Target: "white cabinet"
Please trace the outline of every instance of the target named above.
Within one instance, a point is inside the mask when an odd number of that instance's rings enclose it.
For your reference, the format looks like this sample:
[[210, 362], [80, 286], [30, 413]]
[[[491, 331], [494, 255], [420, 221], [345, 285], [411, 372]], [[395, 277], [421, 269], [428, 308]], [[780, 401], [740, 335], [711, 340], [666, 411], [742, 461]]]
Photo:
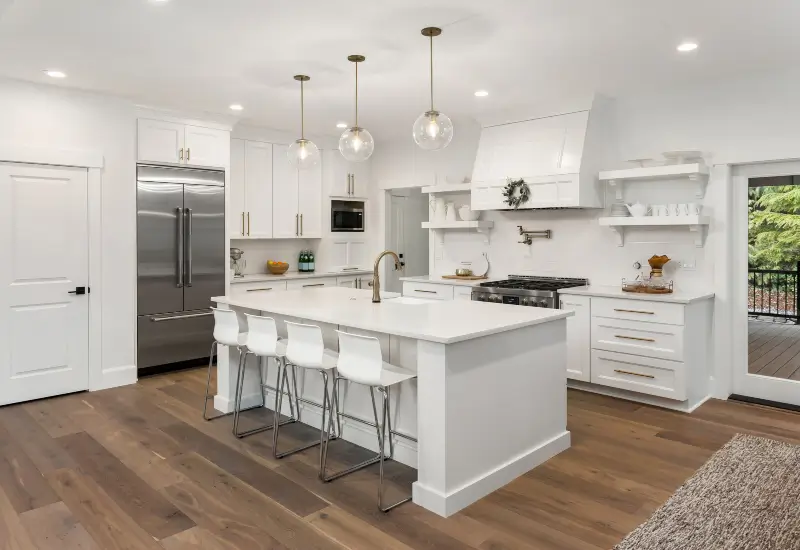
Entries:
[[240, 236], [268, 238], [273, 237], [273, 195], [272, 144], [234, 139], [231, 143], [231, 187], [229, 205], [229, 215], [231, 220], [232, 236]]
[[453, 285], [453, 299], [458, 300], [471, 301], [472, 288], [468, 286], [461, 286]]
[[561, 298], [560, 305], [561, 309], [574, 312], [574, 316], [567, 317], [567, 378], [588, 382], [591, 378], [591, 302], [591, 298], [583, 296], [575, 296], [565, 295]]
[[323, 157], [325, 186], [329, 195], [337, 197], [367, 197], [368, 183], [370, 172], [368, 162], [357, 163], [346, 161], [338, 150], [323, 150]]
[[288, 145], [272, 145], [273, 159], [272, 165], [273, 175], [273, 238], [322, 238], [322, 166], [318, 165], [306, 170], [297, 170], [288, 163], [287, 157]]
[[409, 281], [403, 282], [403, 295], [432, 300], [453, 300], [453, 285], [447, 285]]
[[287, 290], [287, 281], [280, 280], [282, 281], [263, 281], [244, 283], [231, 283], [231, 293], [242, 293], [252, 295], [260, 294], [270, 292]]
[[140, 162], [151, 162], [223, 168], [229, 164], [230, 132], [223, 130], [187, 125], [173, 122], [147, 119], [138, 119], [137, 158]]
[[343, 271], [359, 269], [366, 269], [368, 263], [367, 254], [367, 241], [342, 239], [329, 242], [331, 258], [330, 262], [333, 270], [338, 271]]
[[372, 277], [367, 275], [350, 275], [352, 276], [337, 277], [337, 285], [341, 287], [364, 289], [372, 287], [371, 282]]

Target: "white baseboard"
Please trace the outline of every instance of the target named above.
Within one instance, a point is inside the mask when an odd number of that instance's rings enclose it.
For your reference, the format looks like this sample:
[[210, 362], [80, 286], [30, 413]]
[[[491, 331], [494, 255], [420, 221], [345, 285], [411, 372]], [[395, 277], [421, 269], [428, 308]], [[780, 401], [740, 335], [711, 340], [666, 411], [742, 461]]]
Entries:
[[706, 396], [693, 405], [690, 400], [682, 401], [678, 401], [631, 391], [573, 380], [567, 380], [567, 387], [569, 388], [607, 396], [673, 410], [681, 412], [690, 413], [712, 397], [710, 395]]
[[[224, 413], [229, 413], [233, 412], [233, 402], [225, 397], [218, 394], [214, 396], [213, 403], [215, 410]], [[261, 398], [258, 393], [242, 396], [242, 409], [250, 408], [261, 404]]]
[[134, 365], [128, 365], [126, 366], [116, 367], [109, 369], [103, 370], [101, 374], [101, 379], [91, 386], [89, 391], [96, 391], [134, 384], [138, 381], [137, 367]]
[[521, 475], [531, 470], [569, 448], [571, 443], [571, 437], [570, 432], [566, 431], [561, 434], [532, 449], [491, 471], [446, 494], [439, 493], [417, 482], [413, 483], [413, 501], [419, 505], [445, 517], [452, 515], [477, 500], [499, 489]]

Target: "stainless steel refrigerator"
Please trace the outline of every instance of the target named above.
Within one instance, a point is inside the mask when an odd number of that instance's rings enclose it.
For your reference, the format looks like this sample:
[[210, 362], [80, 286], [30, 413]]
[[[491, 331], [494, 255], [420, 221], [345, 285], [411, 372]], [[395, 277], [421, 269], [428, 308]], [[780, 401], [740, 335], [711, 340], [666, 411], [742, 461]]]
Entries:
[[208, 357], [212, 340], [213, 322], [210, 298], [225, 294], [225, 271], [227, 267], [225, 244], [225, 173], [221, 171], [138, 165], [137, 170], [137, 316], [137, 365], [140, 374], [164, 370], [175, 364]]

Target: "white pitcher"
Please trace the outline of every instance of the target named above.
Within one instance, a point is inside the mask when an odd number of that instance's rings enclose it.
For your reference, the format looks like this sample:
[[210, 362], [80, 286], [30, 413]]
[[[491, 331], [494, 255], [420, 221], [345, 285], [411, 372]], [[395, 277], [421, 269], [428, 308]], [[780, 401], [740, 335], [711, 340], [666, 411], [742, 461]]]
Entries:
[[446, 212], [447, 208], [445, 199], [440, 197], [432, 198], [429, 202], [430, 221], [437, 221], [441, 222], [446, 220]]
[[453, 222], [457, 221], [456, 215], [455, 202], [446, 202], [446, 222]]

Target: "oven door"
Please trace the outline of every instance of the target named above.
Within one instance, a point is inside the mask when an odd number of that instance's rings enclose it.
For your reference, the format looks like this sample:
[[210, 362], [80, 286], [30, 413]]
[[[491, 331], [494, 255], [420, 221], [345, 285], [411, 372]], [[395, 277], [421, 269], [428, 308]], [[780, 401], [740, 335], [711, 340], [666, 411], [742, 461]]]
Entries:
[[364, 215], [363, 208], [352, 207], [348, 206], [339, 206], [333, 205], [331, 211], [331, 232], [364, 232]]

